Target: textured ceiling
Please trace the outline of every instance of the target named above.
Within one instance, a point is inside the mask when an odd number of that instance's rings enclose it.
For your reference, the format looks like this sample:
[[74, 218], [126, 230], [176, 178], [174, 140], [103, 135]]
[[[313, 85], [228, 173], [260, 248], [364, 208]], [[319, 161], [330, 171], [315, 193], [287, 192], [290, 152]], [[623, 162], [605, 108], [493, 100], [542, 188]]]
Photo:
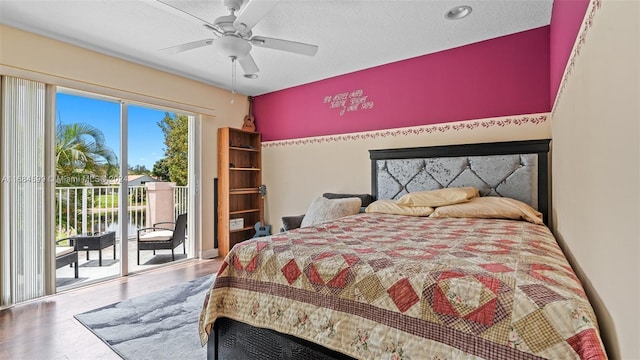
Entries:
[[[248, 95], [258, 95], [312, 82], [371, 67], [418, 56], [543, 26], [550, 24], [552, 0], [334, 0], [281, 0], [253, 29], [253, 34], [314, 44], [320, 46], [317, 55], [313, 57], [253, 46], [251, 53], [260, 70], [258, 79], [245, 79], [238, 67], [236, 91]], [[213, 24], [215, 17], [229, 14], [220, 0], [163, 0], [182, 12], [154, 0], [0, 0], [0, 23], [197, 80], [231, 90], [231, 61], [209, 46], [173, 55], [159, 50], [175, 45], [215, 37], [197, 17]], [[469, 5], [474, 9], [466, 19], [453, 21], [444, 19], [445, 12], [458, 5]]]

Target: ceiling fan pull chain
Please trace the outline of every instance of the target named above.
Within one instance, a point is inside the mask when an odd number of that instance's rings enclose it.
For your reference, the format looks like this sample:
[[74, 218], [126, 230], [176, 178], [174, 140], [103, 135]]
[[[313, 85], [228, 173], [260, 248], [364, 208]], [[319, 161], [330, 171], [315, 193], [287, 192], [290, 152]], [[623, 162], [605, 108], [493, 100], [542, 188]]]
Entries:
[[232, 98], [230, 102], [232, 105], [234, 102], [234, 96], [236, 92], [235, 90], [236, 88], [236, 56], [230, 56], [232, 65], [231, 74], [232, 80], [231, 78], [232, 89], [231, 94], [232, 92]]

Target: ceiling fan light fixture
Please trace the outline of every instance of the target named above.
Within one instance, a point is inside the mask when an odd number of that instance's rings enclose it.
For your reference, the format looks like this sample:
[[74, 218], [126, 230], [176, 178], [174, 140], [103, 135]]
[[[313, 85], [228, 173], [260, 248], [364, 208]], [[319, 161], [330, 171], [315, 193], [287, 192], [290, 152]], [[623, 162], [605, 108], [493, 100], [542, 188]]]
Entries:
[[467, 16], [472, 12], [472, 8], [470, 6], [466, 5], [460, 5], [462, 6], [457, 6], [451, 9], [445, 13], [445, 19], [452, 20], [459, 20]]
[[233, 35], [229, 35], [221, 38], [215, 41], [216, 46], [222, 54], [228, 57], [232, 57], [239, 58], [248, 55], [251, 49], [251, 45], [247, 42]]

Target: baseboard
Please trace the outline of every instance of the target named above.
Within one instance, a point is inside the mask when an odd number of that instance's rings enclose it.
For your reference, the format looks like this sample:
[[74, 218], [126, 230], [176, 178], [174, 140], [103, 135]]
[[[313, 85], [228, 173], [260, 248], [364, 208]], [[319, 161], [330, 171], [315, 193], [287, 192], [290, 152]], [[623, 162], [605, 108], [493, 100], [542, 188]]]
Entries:
[[200, 258], [203, 259], [209, 259], [218, 257], [219, 255], [218, 249], [206, 249], [208, 250], [204, 250], [200, 251]]

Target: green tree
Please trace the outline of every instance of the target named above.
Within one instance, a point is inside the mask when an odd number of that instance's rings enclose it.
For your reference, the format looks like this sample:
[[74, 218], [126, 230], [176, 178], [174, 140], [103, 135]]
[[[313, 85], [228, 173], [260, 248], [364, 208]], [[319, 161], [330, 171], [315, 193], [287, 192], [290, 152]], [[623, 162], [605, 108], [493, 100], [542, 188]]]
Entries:
[[114, 151], [106, 145], [104, 134], [98, 129], [91, 125], [84, 123], [74, 123], [70, 124], [58, 123], [56, 130], [56, 143], [55, 147], [56, 163], [56, 171], [61, 183], [69, 185], [83, 185], [88, 182], [98, 182], [103, 177], [117, 175], [118, 161]]
[[131, 175], [151, 175], [151, 171], [148, 169], [143, 165], [135, 165], [133, 166], [129, 165], [128, 168], [128, 174]]
[[168, 159], [164, 158], [155, 162], [153, 168], [152, 172], [152, 176], [158, 179], [165, 181], [170, 181], [169, 169], [167, 164], [167, 160]]
[[164, 160], [168, 169], [169, 177], [170, 181], [174, 182], [179, 186], [187, 185], [188, 177], [188, 117], [185, 115], [180, 115], [165, 113], [164, 119], [158, 123], [165, 137], [165, 158]]

